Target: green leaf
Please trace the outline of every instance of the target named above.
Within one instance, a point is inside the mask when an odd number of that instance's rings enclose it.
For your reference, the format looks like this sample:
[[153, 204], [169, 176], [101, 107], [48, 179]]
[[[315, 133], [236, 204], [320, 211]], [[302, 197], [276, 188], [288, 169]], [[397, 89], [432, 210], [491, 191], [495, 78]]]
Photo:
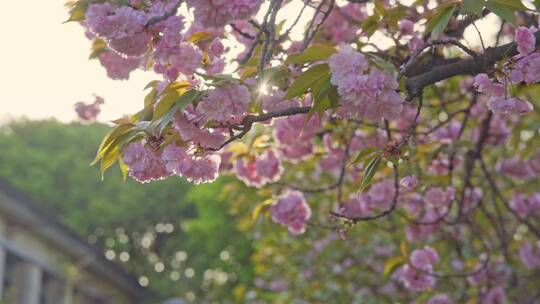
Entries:
[[170, 109], [176, 102], [181, 96], [179, 92], [173, 92], [171, 93], [166, 95], [162, 97], [158, 103], [156, 104], [155, 109], [153, 115], [152, 121], [155, 121], [162, 117], [165, 113], [167, 113]]
[[116, 163], [116, 162], [119, 158], [120, 154], [120, 148], [116, 145], [114, 148], [107, 152], [104, 156], [101, 161], [100, 169], [102, 181], [104, 178], [104, 174], [108, 168], [109, 168]]
[[466, 13], [470, 13], [474, 14], [478, 16], [482, 16], [482, 12], [485, 4], [485, 0], [463, 0], [461, 4], [461, 12]]
[[98, 57], [102, 53], [107, 51], [107, 44], [104, 40], [100, 39], [97, 39], [93, 42], [91, 50], [93, 50], [92, 51], [89, 57], [89, 59], [94, 59]]
[[115, 128], [108, 134], [104, 137], [99, 147], [95, 158], [91, 164], [92, 165], [96, 164], [99, 160], [103, 158], [108, 151], [118, 139], [122, 135], [134, 129], [134, 125], [130, 124], [125, 124], [119, 126]]
[[365, 19], [361, 26], [362, 31], [368, 38], [372, 36], [377, 29], [379, 28], [378, 25], [380, 19], [380, 15], [376, 14], [373, 15]]
[[86, 1], [79, 1], [75, 3], [70, 11], [70, 16], [68, 20], [64, 21], [64, 23], [71, 22], [80, 22], [85, 20], [85, 16], [87, 8], [90, 2]]
[[383, 276], [387, 277], [393, 273], [399, 266], [403, 265], [406, 261], [405, 257], [401, 256], [391, 258], [385, 262], [383, 272]]
[[159, 132], [162, 133], [165, 129], [169, 123], [174, 117], [178, 110], [182, 110], [183, 109], [190, 104], [194, 103], [202, 97], [203, 93], [196, 90], [190, 90], [178, 98], [175, 103], [173, 107], [158, 120], [157, 124], [159, 128]]
[[380, 156], [377, 156], [371, 160], [364, 172], [364, 176], [363, 179], [361, 186], [361, 190], [363, 190], [367, 188], [370, 184], [373, 178], [379, 167], [381, 160]]
[[330, 105], [331, 107], [334, 111], [337, 110], [339, 103], [339, 94], [336, 86], [332, 85], [329, 90], [328, 94], [328, 98], [330, 102]]
[[201, 32], [196, 32], [191, 35], [188, 39], [188, 42], [195, 44], [199, 42], [207, 40], [213, 37], [214, 36], [210, 33], [206, 32], [199, 31]]
[[488, 0], [488, 2], [495, 3], [506, 7], [513, 11], [528, 10], [521, 0]]
[[329, 68], [328, 64], [320, 64], [312, 67], [303, 73], [294, 81], [289, 89], [283, 99], [290, 99], [302, 95], [318, 81], [322, 78], [329, 74]]
[[104, 174], [108, 168], [109, 168], [121, 158], [121, 150], [125, 144], [131, 141], [137, 137], [138, 129], [133, 128], [127, 131], [120, 135], [113, 141], [109, 144], [107, 149], [105, 149], [103, 155], [101, 159], [100, 169], [103, 180]]
[[252, 212], [252, 221], [255, 221], [259, 217], [261, 213], [263, 213], [270, 208], [270, 207], [273, 202], [271, 199], [268, 199], [260, 203], [256, 206], [255, 207]]
[[486, 4], [486, 8], [488, 9], [504, 20], [514, 24], [516, 23], [516, 17], [513, 10], [507, 6], [494, 1], [488, 1]]
[[150, 88], [156, 88], [160, 83], [160, 81], [156, 80], [154, 80], [150, 82], [144, 87], [143, 91], [144, 91]]
[[388, 74], [392, 75], [396, 75], [397, 74], [397, 70], [395, 66], [391, 63], [379, 57], [379, 56], [368, 53], [367, 55], [370, 61], [382, 70]]
[[275, 31], [276, 33], [281, 34], [284, 26], [287, 21], [285, 18], [284, 20], [283, 20], [277, 24]]
[[165, 95], [175, 91], [181, 93], [185, 92], [188, 89], [192, 87], [192, 85], [190, 82], [186, 81], [177, 81], [169, 84], [160, 94], [161, 95]]
[[351, 164], [351, 165], [360, 163], [360, 162], [368, 156], [379, 150], [379, 148], [374, 146], [370, 146], [372, 147], [367, 147], [361, 150], [357, 155]]
[[332, 85], [330, 81], [330, 75], [328, 74], [315, 83], [313, 87], [313, 105], [310, 111], [310, 115], [314, 112], [322, 113], [331, 107], [330, 102], [328, 98], [328, 94]]
[[303, 53], [290, 55], [285, 62], [287, 64], [303, 64], [307, 63], [321, 60], [325, 60], [333, 54], [337, 52], [335, 48], [331, 46], [323, 44], [316, 44], [306, 49]]
[[124, 181], [126, 181], [128, 176], [128, 167], [123, 160], [122, 156], [121, 158], [120, 156], [118, 161], [119, 163], [119, 167]]
[[426, 26], [426, 30], [431, 32], [431, 38], [436, 39], [444, 30], [447, 26], [456, 8], [455, 6], [442, 6], [431, 18]]

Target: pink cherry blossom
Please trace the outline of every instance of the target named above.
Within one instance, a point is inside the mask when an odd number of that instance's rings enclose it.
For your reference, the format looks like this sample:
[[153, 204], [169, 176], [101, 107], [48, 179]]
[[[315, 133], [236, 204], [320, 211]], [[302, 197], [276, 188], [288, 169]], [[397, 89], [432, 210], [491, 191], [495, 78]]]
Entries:
[[433, 287], [436, 282], [435, 278], [432, 274], [434, 264], [438, 263], [439, 257], [436, 251], [430, 247], [426, 246], [423, 248], [414, 250], [411, 256], [410, 264], [407, 264], [401, 268], [399, 276], [405, 287], [411, 290], [420, 291]]
[[516, 156], [510, 159], [506, 159], [498, 163], [498, 171], [505, 175], [518, 179], [525, 179], [530, 178], [532, 173], [529, 166], [526, 161], [525, 161], [518, 156]]
[[263, 0], [230, 0], [227, 8], [229, 9], [232, 16], [236, 19], [244, 19], [248, 18], [258, 10]]
[[433, 135], [433, 138], [442, 142], [442, 143], [449, 144], [451, 143], [458, 138], [459, 134], [461, 130], [462, 126], [461, 122], [460, 122], [456, 120], [452, 120], [447, 126], [439, 128]]
[[306, 224], [307, 220], [311, 217], [311, 210], [305, 199], [303, 194], [301, 192], [288, 190], [279, 196], [276, 201], [271, 207], [271, 216], [273, 221], [288, 227], [288, 230], [293, 234], [298, 235], [305, 232]]
[[357, 218], [368, 215], [372, 211], [368, 205], [357, 195], [351, 195], [350, 199], [343, 203], [340, 208], [339, 213], [350, 218]]
[[306, 123], [307, 115], [303, 114], [275, 119], [273, 123], [274, 127], [273, 137], [282, 156], [287, 159], [293, 161], [301, 160], [310, 155], [312, 151], [313, 147], [312, 139], [314, 138], [319, 128], [319, 123], [317, 118], [314, 114]]
[[425, 303], [428, 304], [452, 304], [453, 302], [448, 296], [443, 294], [439, 294], [432, 297]]
[[237, 178], [245, 183], [246, 185], [256, 187], [262, 187], [262, 177], [257, 174], [256, 164], [254, 159], [242, 158], [238, 158], [235, 163], [234, 166], [235, 173]]
[[195, 19], [205, 26], [212, 27], [223, 27], [234, 19], [244, 19], [248, 18], [258, 10], [263, 0], [191, 0], [187, 3], [194, 7]]
[[108, 38], [111, 36], [113, 31], [108, 20], [108, 17], [113, 14], [117, 6], [109, 2], [105, 2], [103, 3], [98, 3], [89, 5], [85, 17], [85, 22], [87, 26], [91, 33], [98, 36], [102, 36]]
[[132, 143], [123, 148], [123, 162], [127, 165], [129, 176], [142, 183], [151, 182], [149, 181], [158, 180], [166, 177], [169, 175], [162, 160], [159, 155], [158, 152], [140, 142]]
[[403, 207], [411, 214], [415, 216], [416, 216], [420, 215], [424, 208], [424, 202], [423, 197], [418, 193], [414, 192], [410, 192], [401, 196], [401, 202], [403, 203]]
[[105, 26], [107, 29], [105, 33], [95, 33], [109, 39], [118, 39], [131, 37], [142, 32], [147, 21], [146, 13], [142, 11], [134, 9], [128, 6], [121, 6], [116, 8], [113, 15], [109, 15], [105, 18], [106, 22]]
[[147, 14], [143, 11], [137, 10], [128, 6], [122, 6], [118, 7], [106, 2], [101, 4], [94, 4], [90, 5], [86, 13], [86, 24], [91, 32], [101, 38], [105, 39], [113, 50], [124, 56], [131, 57], [140, 57], [147, 51], [150, 40], [150, 35], [145, 30], [145, 25], [148, 19]]
[[262, 96], [262, 109], [268, 112], [273, 112], [287, 109], [296, 106], [300, 106], [300, 102], [296, 99], [290, 100], [284, 100], [283, 97], [285, 96], [286, 92], [279, 90], [270, 90], [268, 93]]
[[[450, 161], [449, 156], [443, 155], [438, 158], [433, 160], [428, 169], [429, 172], [438, 175], [445, 175], [449, 172], [450, 166]], [[460, 164], [461, 160], [459, 157], [454, 157], [453, 161], [452, 159], [452, 164], [453, 168], [455, 168]]]
[[365, 205], [367, 210], [371, 211], [376, 209], [379, 210], [385, 210], [389, 209], [393, 201], [395, 193], [395, 188], [394, 183], [391, 179], [387, 179], [380, 182], [374, 184], [370, 187], [369, 191], [360, 194], [360, 198]]
[[203, 67], [208, 75], [213, 75], [217, 74], [222, 73], [225, 67], [226, 63], [222, 58], [214, 57], [211, 61], [203, 66]]
[[269, 183], [277, 182], [283, 173], [283, 167], [275, 152], [271, 149], [268, 149], [255, 159], [240, 158], [236, 161], [235, 168], [237, 177], [247, 185], [259, 188]]
[[414, 22], [410, 20], [404, 19], [399, 22], [399, 30], [402, 35], [412, 35], [414, 32]]
[[350, 45], [342, 45], [339, 52], [331, 55], [328, 61], [332, 73], [331, 78], [332, 85], [343, 86], [352, 82], [351, 78], [355, 75], [363, 74], [368, 69], [368, 62], [362, 54], [356, 51]]
[[150, 35], [144, 32], [142, 32], [132, 36], [123, 38], [113, 39], [109, 41], [109, 46], [116, 52], [125, 57], [130, 58], [137, 58], [143, 56], [147, 52], [150, 39]]
[[489, 289], [481, 298], [480, 304], [495, 304], [506, 303], [506, 294], [503, 286], [496, 286]]
[[133, 70], [137, 69], [140, 63], [140, 59], [136, 58], [124, 58], [114, 52], [110, 51], [105, 51], [99, 55], [99, 60], [102, 66], [106, 69], [107, 75], [109, 78], [117, 80], [125, 80], [129, 79], [129, 75]]
[[527, 56], [519, 59], [512, 70], [510, 70], [510, 80], [514, 83], [519, 83], [524, 82], [527, 84], [532, 84], [540, 81], [540, 52], [534, 52]]
[[492, 82], [489, 78], [487, 74], [481, 73], [476, 76], [474, 81], [474, 85], [477, 89], [479, 92], [490, 95], [500, 97], [500, 96], [504, 96], [505, 92], [505, 87], [503, 84], [497, 83]]
[[521, 260], [521, 261], [528, 269], [540, 268], [540, 241], [539, 241], [532, 245], [528, 242], [524, 242], [521, 246], [519, 250], [519, 256]]
[[170, 144], [164, 149], [161, 156], [165, 164], [166, 170], [171, 174], [182, 175], [180, 174], [184, 171], [183, 167], [185, 162], [188, 157], [187, 153], [186, 148], [178, 146], [174, 144]]
[[177, 79], [180, 74], [187, 75], [191, 75], [201, 64], [202, 56], [201, 52], [189, 43], [182, 43], [173, 47], [165, 46], [161, 43], [156, 46], [156, 49], [152, 55], [155, 61], [154, 67], [154, 71], [165, 76], [169, 81], [173, 81]]
[[249, 103], [251, 102], [251, 96], [248, 89], [243, 85], [229, 85], [227, 86], [219, 87], [209, 92], [207, 97], [202, 100], [198, 106], [198, 109], [205, 118], [209, 121], [211, 120], [223, 123], [237, 123], [241, 122], [247, 112]]
[[220, 56], [225, 52], [225, 48], [222, 43], [220, 38], [214, 38], [210, 44], [208, 50], [209, 48], [209, 53], [214, 56]]
[[276, 153], [273, 149], [267, 149], [258, 157], [255, 163], [257, 172], [257, 174], [263, 178], [263, 180], [269, 183], [277, 182], [281, 177], [284, 170], [278, 157]]
[[425, 194], [424, 198], [427, 208], [435, 210], [440, 214], [444, 214], [448, 209], [453, 199], [454, 199], [455, 191], [453, 187], [450, 186], [445, 189], [438, 187], [432, 187], [427, 190]]
[[415, 53], [421, 51], [425, 44], [425, 42], [422, 38], [417, 35], [413, 35], [408, 45], [410, 49], [411, 52]]
[[173, 125], [174, 129], [179, 133], [183, 140], [187, 141], [191, 141], [203, 147], [207, 148], [211, 148], [215, 149], [220, 147], [225, 141], [225, 136], [220, 132], [215, 130], [209, 129], [202, 129], [198, 127], [193, 123], [188, 120], [185, 114], [179, 114], [174, 118]]
[[530, 215], [534, 212], [535, 213], [540, 214], [540, 193], [528, 194], [520, 193], [516, 193], [510, 201], [510, 206], [512, 209], [523, 217]]
[[219, 170], [221, 159], [219, 155], [215, 154], [205, 153], [207, 154], [200, 154], [192, 155], [184, 161], [181, 165], [181, 174], [190, 182], [197, 185], [203, 183], [210, 183], [216, 180], [219, 175]]
[[525, 27], [521, 26], [515, 30], [515, 40], [518, 46], [518, 51], [521, 56], [525, 56], [533, 52], [535, 49], [536, 40], [533, 34], [534, 33]]
[[358, 35], [358, 28], [357, 23], [361, 23], [367, 16], [364, 4], [349, 3], [342, 7], [335, 7], [325, 21], [321, 29], [321, 36], [325, 39], [331, 42], [335, 43], [352, 42]]
[[422, 271], [415, 269], [406, 263], [401, 269], [399, 273], [399, 278], [405, 287], [406, 288], [412, 291], [422, 291], [434, 287], [436, 283], [436, 279], [424, 271], [432, 271], [430, 266]]
[[95, 120], [101, 111], [100, 106], [104, 104], [104, 100], [101, 96], [96, 96], [94, 102], [90, 104], [86, 104], [82, 102], [78, 102], [74, 105], [75, 109], [76, 112], [79, 118], [80, 119], [85, 122], [90, 122], [95, 121]]
[[[436, 232], [439, 226], [434, 224], [432, 225], [425, 224], [419, 225], [411, 224], [407, 226], [406, 230], [406, 234], [407, 240], [412, 241], [410, 242], [415, 242], [427, 239], [429, 236]], [[427, 222], [431, 222], [429, 219]]]
[[508, 98], [493, 96], [488, 102], [488, 107], [493, 113], [497, 114], [506, 115], [515, 114], [522, 115], [530, 113], [534, 109], [531, 103], [527, 101], [517, 98]]
[[363, 55], [353, 49], [349, 46], [345, 45], [341, 47], [339, 52], [329, 57], [329, 64], [332, 75], [331, 80], [332, 84], [336, 85], [341, 98], [340, 107], [337, 114], [345, 118], [361, 118], [366, 117], [374, 121], [378, 121], [384, 118], [390, 120], [397, 118], [403, 109], [403, 100], [400, 95], [396, 92], [398, 85], [395, 79], [391, 76], [376, 69], [372, 69], [368, 74], [363, 74], [369, 65]]
[[432, 248], [428, 246], [423, 247], [425, 248], [414, 250], [411, 255], [411, 265], [419, 269], [429, 269], [433, 266], [439, 262], [439, 257], [436, 251]]
[[531, 172], [536, 176], [540, 176], [540, 152], [538, 152], [530, 159], [529, 160], [529, 164]]

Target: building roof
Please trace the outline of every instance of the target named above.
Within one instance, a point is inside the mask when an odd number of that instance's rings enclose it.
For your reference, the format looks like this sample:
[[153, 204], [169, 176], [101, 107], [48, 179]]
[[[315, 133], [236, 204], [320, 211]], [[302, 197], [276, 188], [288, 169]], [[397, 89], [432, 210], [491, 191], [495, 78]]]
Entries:
[[62, 250], [63, 252], [76, 260], [82, 260], [87, 261], [85, 269], [91, 273], [93, 273], [128, 296], [132, 298], [144, 301], [150, 298], [150, 292], [139, 285], [136, 277], [127, 272], [120, 265], [105, 258], [100, 247], [90, 244], [83, 238], [61, 222], [49, 212], [43, 209], [26, 194], [10, 186], [8, 182], [0, 177], [0, 198], [4, 197], [8, 199], [0, 199], [0, 211], [8, 217], [10, 221], [21, 223], [30, 230]]

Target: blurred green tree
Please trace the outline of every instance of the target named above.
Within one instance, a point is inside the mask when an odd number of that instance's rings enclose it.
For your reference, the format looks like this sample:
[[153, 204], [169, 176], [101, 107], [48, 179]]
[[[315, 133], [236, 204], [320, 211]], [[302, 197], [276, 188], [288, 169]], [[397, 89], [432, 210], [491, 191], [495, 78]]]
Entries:
[[54, 213], [65, 223], [93, 243], [103, 247], [108, 257], [121, 263], [132, 273], [148, 279], [150, 288], [162, 297], [183, 297], [210, 300], [219, 299], [220, 303], [233, 301], [233, 290], [240, 285], [243, 290], [252, 280], [252, 267], [249, 259], [252, 249], [251, 241], [248, 235], [240, 232], [234, 219], [228, 212], [227, 202], [222, 194], [224, 181], [195, 188], [180, 179], [168, 179], [164, 182], [141, 185], [130, 180], [123, 181], [118, 170], [112, 170], [105, 176], [106, 182], [101, 182], [99, 168], [88, 165], [95, 153], [95, 148], [109, 129], [106, 125], [98, 124], [84, 125], [77, 123], [63, 124], [54, 120], [38, 121], [20, 120], [0, 127], [0, 176], [8, 181], [13, 186], [26, 192], [47, 209]]

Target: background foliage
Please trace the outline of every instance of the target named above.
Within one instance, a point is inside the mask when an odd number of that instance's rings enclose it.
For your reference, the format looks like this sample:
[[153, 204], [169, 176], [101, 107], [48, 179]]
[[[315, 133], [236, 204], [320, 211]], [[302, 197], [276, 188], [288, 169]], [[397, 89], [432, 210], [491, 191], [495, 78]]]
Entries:
[[[207, 299], [218, 299], [225, 302], [235, 296], [229, 292], [238, 285], [245, 286], [252, 282], [252, 266], [249, 258], [252, 248], [249, 235], [239, 233], [235, 221], [228, 212], [227, 204], [222, 195], [223, 181], [196, 188], [179, 179], [169, 179], [163, 182], [141, 185], [130, 180], [123, 181], [117, 169], [105, 176], [106, 182], [101, 182], [99, 168], [89, 166], [89, 162], [94, 156], [96, 146], [109, 128], [101, 124], [82, 125], [77, 123], [63, 124], [53, 120], [42, 121], [17, 121], [0, 127], [0, 176], [17, 188], [30, 194], [38, 203], [55, 214], [64, 222], [91, 242], [103, 247], [105, 252], [131, 272], [149, 279], [151, 289], [162, 297], [185, 296], [190, 292], [197, 297], [203, 296]], [[186, 277], [186, 269], [193, 269], [194, 277]], [[120, 262], [121, 256], [125, 260], [128, 253], [129, 260]], [[160, 268], [159, 263], [163, 263], [164, 269], [159, 272]]]

